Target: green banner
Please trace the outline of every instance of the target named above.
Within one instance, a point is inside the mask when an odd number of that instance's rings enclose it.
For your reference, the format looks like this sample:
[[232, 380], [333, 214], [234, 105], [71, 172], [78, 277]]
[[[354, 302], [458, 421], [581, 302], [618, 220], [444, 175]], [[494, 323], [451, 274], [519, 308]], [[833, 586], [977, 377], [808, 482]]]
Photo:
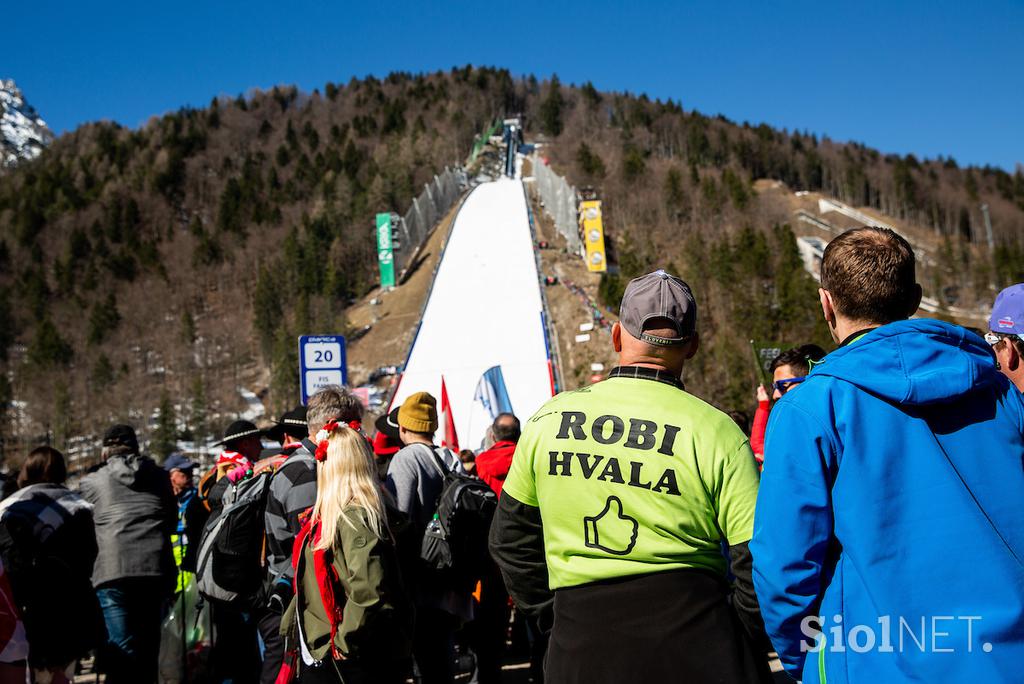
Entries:
[[378, 213], [376, 217], [376, 235], [380, 273], [381, 286], [386, 288], [395, 286], [395, 274], [392, 238], [392, 215], [388, 213]]
[[490, 127], [485, 130], [481, 136], [475, 139], [467, 164], [474, 162], [480, 153], [487, 144], [492, 136], [497, 134], [501, 129], [503, 124], [501, 119], [497, 117]]
[[781, 352], [783, 349], [772, 342], [758, 341], [751, 339], [750, 344], [754, 355], [755, 363], [757, 370], [758, 381], [764, 384], [766, 388], [770, 388], [772, 383], [772, 379], [769, 373], [769, 368], [772, 362]]

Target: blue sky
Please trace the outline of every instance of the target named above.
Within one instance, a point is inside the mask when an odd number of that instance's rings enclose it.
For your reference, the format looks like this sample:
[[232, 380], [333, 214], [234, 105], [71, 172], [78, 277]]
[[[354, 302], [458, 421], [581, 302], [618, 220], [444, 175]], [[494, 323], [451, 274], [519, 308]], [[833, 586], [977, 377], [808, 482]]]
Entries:
[[881, 150], [930, 157], [950, 154], [961, 163], [992, 164], [1011, 170], [1024, 159], [1024, 1], [1001, 0], [983, 3], [937, 1], [836, 3], [658, 2], [446, 2], [217, 2], [11, 2], [2, 12], [6, 33], [0, 44], [0, 77], [11, 77], [57, 133], [96, 119], [111, 119], [135, 128], [152, 116], [186, 105], [205, 106], [213, 96], [293, 83], [306, 90], [368, 74], [383, 75], [392, 70], [431, 71], [469, 63], [507, 67], [514, 74], [558, 75], [565, 82], [592, 81], [599, 90], [626, 90], [681, 101], [685, 108], [860, 142]]

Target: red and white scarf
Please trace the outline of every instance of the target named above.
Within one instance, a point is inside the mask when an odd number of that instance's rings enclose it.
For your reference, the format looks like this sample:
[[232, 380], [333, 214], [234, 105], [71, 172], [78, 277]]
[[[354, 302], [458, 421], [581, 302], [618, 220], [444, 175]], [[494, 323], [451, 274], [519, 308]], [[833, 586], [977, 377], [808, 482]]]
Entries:
[[226, 450], [221, 453], [216, 464], [218, 467], [225, 464], [231, 464], [235, 466], [240, 466], [249, 469], [253, 466], [252, 462], [245, 456], [235, 451]]

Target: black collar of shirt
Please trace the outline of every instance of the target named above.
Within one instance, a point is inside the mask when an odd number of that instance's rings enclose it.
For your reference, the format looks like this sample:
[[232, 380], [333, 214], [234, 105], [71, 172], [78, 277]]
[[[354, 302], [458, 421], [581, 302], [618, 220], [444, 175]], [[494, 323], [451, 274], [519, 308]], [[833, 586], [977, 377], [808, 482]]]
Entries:
[[640, 366], [631, 365], [629, 366], [618, 366], [612, 369], [608, 375], [609, 379], [618, 377], [626, 378], [652, 380], [673, 386], [681, 390], [685, 390], [683, 382], [677, 377], [666, 371]]
[[838, 348], [842, 348], [848, 345], [877, 328], [877, 326], [871, 327], [859, 330], [850, 335], [841, 342]]

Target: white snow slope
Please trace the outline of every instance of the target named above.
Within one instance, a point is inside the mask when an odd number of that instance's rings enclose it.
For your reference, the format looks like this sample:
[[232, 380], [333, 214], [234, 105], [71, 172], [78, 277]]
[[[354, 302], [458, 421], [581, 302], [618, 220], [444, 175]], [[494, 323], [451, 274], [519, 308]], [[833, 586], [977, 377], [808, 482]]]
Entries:
[[12, 166], [20, 160], [35, 158], [53, 139], [53, 134], [31, 105], [27, 103], [13, 80], [0, 78], [0, 168]]
[[467, 197], [455, 220], [402, 378], [392, 406], [398, 406], [411, 394], [424, 390], [437, 397], [440, 426], [437, 440], [440, 444], [444, 430], [441, 412], [441, 378], [443, 374], [461, 448], [478, 449], [490, 420], [478, 404], [474, 411], [473, 396], [483, 372], [495, 365], [501, 366], [513, 411], [525, 422], [552, 394], [552, 382], [542, 314], [543, 306], [526, 201], [521, 180], [502, 179], [480, 185]]

